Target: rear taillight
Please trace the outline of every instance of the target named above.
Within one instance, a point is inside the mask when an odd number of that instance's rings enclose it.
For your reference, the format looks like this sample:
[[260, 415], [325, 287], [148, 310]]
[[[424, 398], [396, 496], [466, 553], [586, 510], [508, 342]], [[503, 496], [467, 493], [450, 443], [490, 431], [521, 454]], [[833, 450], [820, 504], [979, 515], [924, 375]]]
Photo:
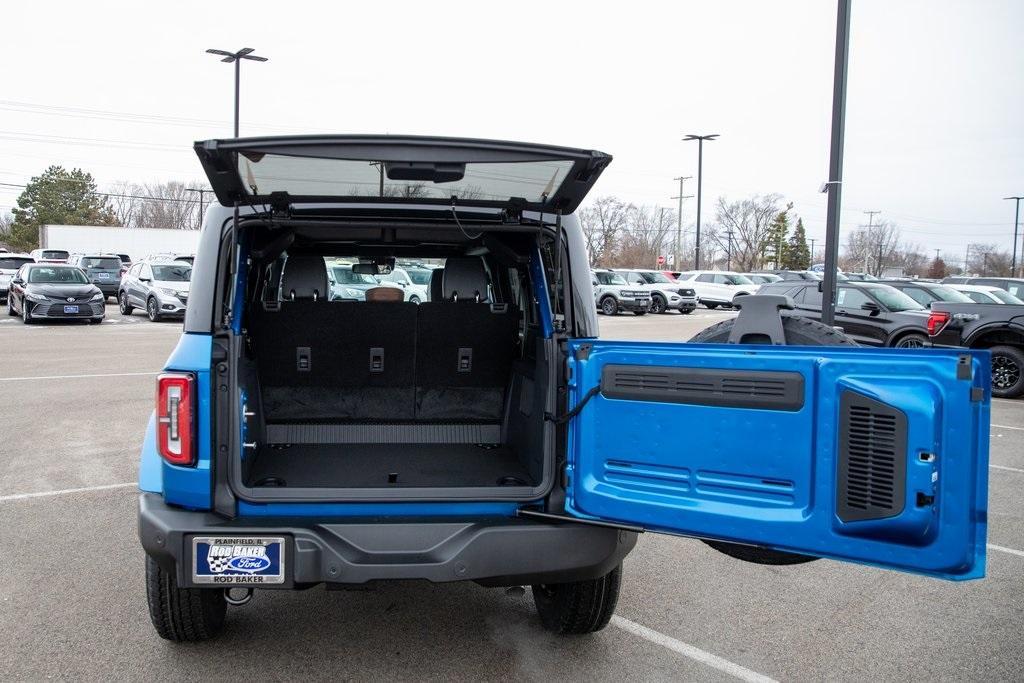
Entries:
[[192, 374], [166, 373], [158, 376], [157, 401], [156, 411], [157, 419], [157, 442], [160, 455], [169, 463], [181, 466], [191, 466], [195, 464], [195, 423], [193, 409], [195, 402], [195, 380]]
[[950, 313], [941, 311], [931, 311], [927, 323], [927, 328], [929, 335], [936, 335], [945, 325], [949, 321], [951, 317]]

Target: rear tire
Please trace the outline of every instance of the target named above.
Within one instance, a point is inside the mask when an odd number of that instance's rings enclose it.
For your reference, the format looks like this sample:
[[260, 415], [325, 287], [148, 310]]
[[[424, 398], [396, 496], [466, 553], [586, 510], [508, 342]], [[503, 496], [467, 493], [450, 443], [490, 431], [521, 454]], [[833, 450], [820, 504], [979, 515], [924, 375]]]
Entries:
[[705, 307], [708, 309], [713, 310], [717, 308], [719, 304], [717, 303], [704, 302]]
[[585, 634], [599, 631], [607, 625], [616, 608], [621, 580], [622, 569], [620, 564], [609, 573], [596, 579], [569, 583], [537, 585], [532, 586], [534, 601], [542, 623], [545, 629], [560, 634]]
[[[783, 315], [783, 331], [787, 345], [830, 346], [859, 346], [851, 338], [822, 323], [802, 317]], [[718, 551], [735, 558], [748, 562], [769, 565], [789, 565], [806, 563], [820, 558], [755, 546], [731, 543], [723, 541], [705, 540], [703, 542]], [[690, 339], [690, 343], [726, 343], [735, 322], [734, 318], [712, 325]]]
[[223, 629], [227, 605], [222, 589], [208, 589], [178, 588], [173, 574], [165, 572], [152, 558], [146, 557], [146, 587], [148, 607], [151, 620], [160, 637], [175, 642], [192, 642], [206, 640], [215, 636]]
[[914, 333], [910, 333], [900, 337], [893, 346], [896, 348], [922, 348], [926, 346], [927, 342], [925, 335]]
[[991, 348], [992, 380], [992, 396], [1000, 398], [1017, 398], [1024, 394], [1024, 351], [1017, 347], [1002, 345]]

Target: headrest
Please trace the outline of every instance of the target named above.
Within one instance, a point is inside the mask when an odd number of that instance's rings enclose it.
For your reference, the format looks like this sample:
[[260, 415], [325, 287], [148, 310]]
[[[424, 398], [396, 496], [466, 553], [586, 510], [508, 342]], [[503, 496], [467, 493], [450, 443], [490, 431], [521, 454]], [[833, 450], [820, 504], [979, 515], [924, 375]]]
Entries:
[[368, 289], [365, 294], [365, 300], [372, 303], [379, 302], [402, 302], [405, 294], [403, 290], [395, 287], [381, 286]]
[[431, 274], [430, 281], [429, 290], [430, 301], [435, 302], [444, 301], [443, 290], [443, 282], [444, 268], [435, 268]]
[[282, 301], [286, 301], [302, 299], [325, 300], [329, 299], [329, 293], [326, 266], [322, 257], [314, 255], [298, 254], [289, 255], [285, 263], [282, 278], [281, 297]]
[[488, 302], [488, 285], [489, 281], [482, 260], [478, 257], [456, 257], [447, 259], [444, 266], [443, 283], [443, 301], [472, 302]]

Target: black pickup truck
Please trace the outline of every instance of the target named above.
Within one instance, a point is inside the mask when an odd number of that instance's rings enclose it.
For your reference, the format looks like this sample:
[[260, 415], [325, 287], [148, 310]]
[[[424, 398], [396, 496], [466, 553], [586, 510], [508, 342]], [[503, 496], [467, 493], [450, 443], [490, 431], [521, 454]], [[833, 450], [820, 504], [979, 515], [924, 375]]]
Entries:
[[976, 304], [933, 302], [927, 327], [933, 346], [957, 346], [975, 349], [987, 349], [991, 351], [992, 385], [992, 396], [1003, 398], [1015, 398], [1024, 394], [1024, 306], [1008, 304]]

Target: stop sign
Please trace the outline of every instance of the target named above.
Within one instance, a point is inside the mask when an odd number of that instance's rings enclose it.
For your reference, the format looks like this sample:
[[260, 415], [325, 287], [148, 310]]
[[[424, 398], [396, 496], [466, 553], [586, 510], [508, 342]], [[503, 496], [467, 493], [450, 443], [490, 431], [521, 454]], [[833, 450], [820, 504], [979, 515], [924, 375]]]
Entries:
[[658, 265], [664, 265], [665, 261], [665, 256], [661, 255], [657, 256], [657, 261]]

